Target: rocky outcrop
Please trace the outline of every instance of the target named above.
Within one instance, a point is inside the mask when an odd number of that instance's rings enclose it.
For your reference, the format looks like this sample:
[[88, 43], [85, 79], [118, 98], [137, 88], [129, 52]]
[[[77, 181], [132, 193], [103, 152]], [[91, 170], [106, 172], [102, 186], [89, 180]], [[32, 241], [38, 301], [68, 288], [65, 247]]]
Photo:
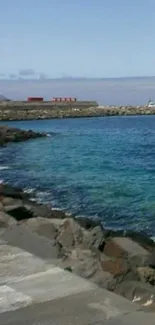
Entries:
[[[48, 249], [48, 253], [41, 250], [42, 257], [50, 254], [50, 246], [52, 251], [52, 247], [56, 248], [56, 256], [54, 256], [55, 263], [61, 267], [67, 270], [94, 282], [101, 287], [117, 293], [133, 301], [137, 302], [150, 310], [155, 310], [155, 269], [154, 265], [155, 257], [155, 243], [144, 234], [137, 233], [106, 230], [100, 225], [99, 221], [94, 221], [84, 218], [76, 218], [73, 216], [68, 217], [64, 212], [53, 210], [51, 206], [43, 205], [31, 201], [27, 194], [19, 189], [15, 189], [8, 185], [1, 184], [0, 189], [0, 229], [13, 229], [15, 224], [20, 230], [22, 225], [22, 230], [21, 241], [28, 228], [31, 232], [31, 242], [33, 238], [33, 235], [40, 239], [40, 247], [42, 242], [46, 243]], [[23, 240], [26, 241], [26, 234]]]
[[27, 131], [15, 128], [11, 128], [7, 126], [0, 126], [0, 146], [3, 145], [4, 145], [10, 142], [18, 142], [36, 138], [46, 136], [46, 134], [44, 133], [35, 132], [31, 130], [29, 130]]

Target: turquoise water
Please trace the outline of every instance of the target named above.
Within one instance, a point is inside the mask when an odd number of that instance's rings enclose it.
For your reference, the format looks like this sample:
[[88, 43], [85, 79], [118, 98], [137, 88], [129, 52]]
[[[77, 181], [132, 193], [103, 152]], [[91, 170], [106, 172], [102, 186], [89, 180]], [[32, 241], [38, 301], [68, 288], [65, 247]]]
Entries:
[[[102, 220], [104, 226], [116, 229], [121, 228], [139, 230], [145, 230], [150, 234], [155, 235], [155, 116], [138, 116], [136, 117], [114, 117], [83, 119], [72, 119], [39, 121], [9, 122], [9, 125], [16, 126], [21, 128], [45, 131], [49, 133], [49, 137], [16, 144], [11, 144], [4, 148], [0, 148], [0, 178], [11, 183], [36, 193], [39, 200], [52, 203], [54, 207], [79, 215], [98, 217]], [[50, 135], [52, 131], [56, 132], [54, 136]]]

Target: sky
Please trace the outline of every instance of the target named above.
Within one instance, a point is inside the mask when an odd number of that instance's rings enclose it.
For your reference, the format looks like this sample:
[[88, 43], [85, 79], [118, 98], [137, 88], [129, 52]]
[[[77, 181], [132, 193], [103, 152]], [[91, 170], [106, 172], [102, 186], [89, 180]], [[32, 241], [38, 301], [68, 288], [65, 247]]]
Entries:
[[104, 78], [134, 76], [155, 76], [155, 41], [154, 37], [155, 25], [155, 0], [40, 0], [1, 0], [0, 7], [0, 78], [33, 78], [38, 77], [42, 79], [48, 78], [71, 77]]

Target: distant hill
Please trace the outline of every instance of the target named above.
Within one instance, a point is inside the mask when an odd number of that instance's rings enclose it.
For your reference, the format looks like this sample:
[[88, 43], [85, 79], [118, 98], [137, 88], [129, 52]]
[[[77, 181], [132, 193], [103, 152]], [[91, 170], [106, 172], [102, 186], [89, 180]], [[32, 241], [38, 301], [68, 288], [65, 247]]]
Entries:
[[11, 100], [7, 98], [1, 94], [0, 95], [0, 101], [9, 101]]

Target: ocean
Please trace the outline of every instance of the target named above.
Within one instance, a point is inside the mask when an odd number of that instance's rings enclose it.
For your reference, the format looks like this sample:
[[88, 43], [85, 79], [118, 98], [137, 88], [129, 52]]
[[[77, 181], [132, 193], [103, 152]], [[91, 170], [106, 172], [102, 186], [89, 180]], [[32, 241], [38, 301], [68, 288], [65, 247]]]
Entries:
[[55, 208], [62, 209], [77, 216], [86, 216], [94, 218], [99, 218], [102, 222], [104, 227], [109, 227], [115, 229], [120, 229], [145, 230], [150, 236], [155, 236], [155, 116], [123, 116], [120, 117], [91, 118], [33, 121], [7, 122], [8, 125], [26, 129], [32, 129], [38, 131], [43, 131], [48, 133], [48, 137], [20, 143], [14, 143], [0, 149], [0, 179], [13, 185], [19, 186], [23, 188], [27, 191], [35, 194], [40, 202], [51, 203]]

